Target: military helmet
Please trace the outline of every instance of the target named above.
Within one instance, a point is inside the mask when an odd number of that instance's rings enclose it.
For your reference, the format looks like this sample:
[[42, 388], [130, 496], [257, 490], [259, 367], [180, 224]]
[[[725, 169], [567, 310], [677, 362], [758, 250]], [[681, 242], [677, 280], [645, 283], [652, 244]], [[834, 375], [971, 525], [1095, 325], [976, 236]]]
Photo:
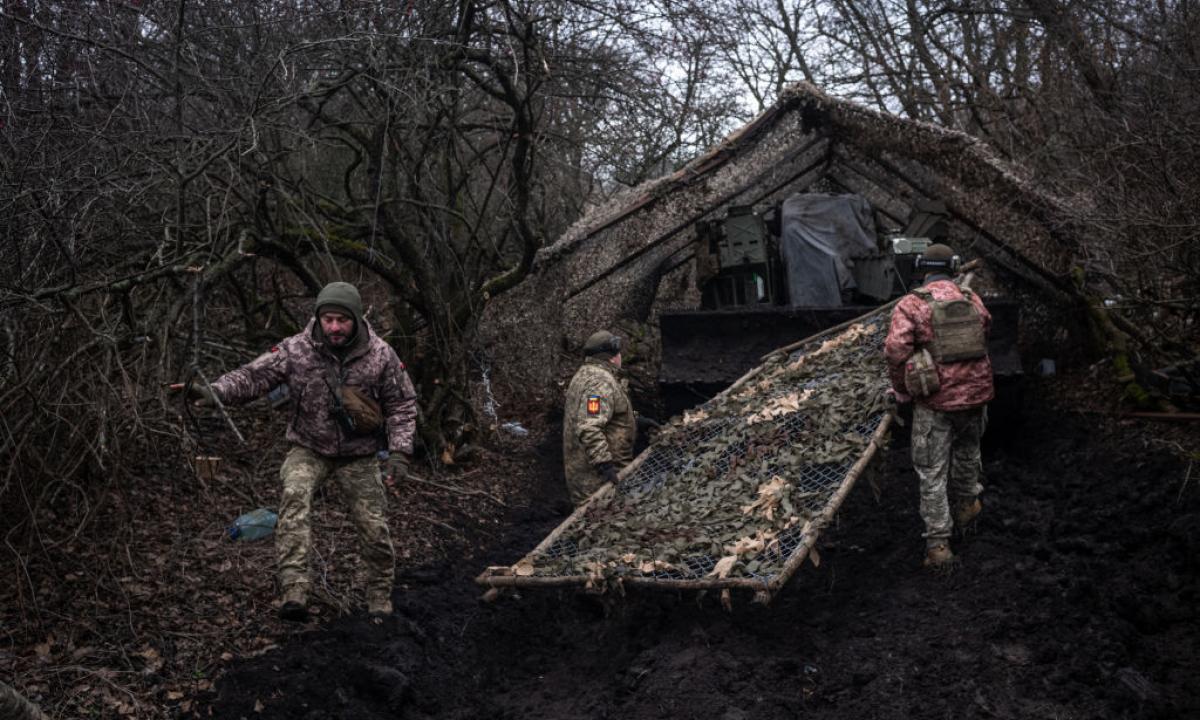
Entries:
[[923, 254], [924, 257], [930, 260], [936, 260], [947, 261], [951, 259], [955, 254], [953, 249], [947, 245], [942, 243], [936, 243], [929, 246]]
[[914, 269], [927, 272], [935, 272], [940, 271], [950, 273], [956, 272], [961, 264], [961, 259], [948, 244], [936, 243], [929, 246], [914, 262]]
[[583, 346], [583, 351], [586, 356], [606, 355], [610, 357], [617, 355], [621, 352], [621, 339], [617, 336], [605, 330], [601, 330], [592, 334], [585, 342]]

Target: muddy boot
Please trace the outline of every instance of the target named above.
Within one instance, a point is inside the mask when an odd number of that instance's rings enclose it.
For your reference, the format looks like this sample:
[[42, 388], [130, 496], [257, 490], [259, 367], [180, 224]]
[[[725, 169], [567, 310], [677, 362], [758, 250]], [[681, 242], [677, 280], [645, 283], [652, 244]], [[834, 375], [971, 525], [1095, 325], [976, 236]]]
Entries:
[[943, 540], [931, 540], [927, 545], [927, 551], [923, 566], [931, 570], [944, 571], [950, 569], [954, 562], [954, 556], [947, 541]]
[[286, 588], [282, 597], [282, 602], [279, 612], [279, 617], [283, 620], [291, 622], [304, 622], [308, 620], [307, 599], [306, 588], [302, 585], [293, 585]]
[[960, 503], [956, 508], [954, 514], [955, 527], [962, 533], [966, 533], [972, 527], [972, 523], [982, 511], [982, 503], [977, 497]]
[[393, 612], [393, 608], [389, 591], [377, 590], [368, 591], [367, 604], [368, 614], [373, 618], [382, 618], [391, 616]]

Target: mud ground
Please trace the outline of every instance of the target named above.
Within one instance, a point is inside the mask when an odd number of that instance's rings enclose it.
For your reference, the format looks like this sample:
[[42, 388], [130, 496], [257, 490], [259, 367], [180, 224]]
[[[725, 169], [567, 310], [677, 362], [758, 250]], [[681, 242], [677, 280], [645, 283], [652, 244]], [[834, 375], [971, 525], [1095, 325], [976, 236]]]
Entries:
[[724, 612], [714, 596], [648, 592], [604, 600], [563, 591], [533, 591], [483, 604], [472, 578], [484, 565], [513, 563], [561, 520], [567, 504], [558, 481], [555, 432], [531, 453], [539, 468], [525, 507], [509, 513], [504, 529], [452, 563], [402, 568], [396, 618], [380, 628], [350, 616], [297, 630], [267, 654], [232, 663], [199, 707], [200, 715], [223, 718], [535, 718], [714, 718], [726, 720], [792, 718], [1200, 718], [1200, 580], [1200, 471], [1152, 442], [1154, 430], [1035, 410], [1003, 434], [993, 427], [986, 445], [987, 505], [974, 534], [954, 541], [962, 565], [946, 578], [922, 571], [916, 486], [902, 438], [895, 439], [876, 496], [869, 483], [861, 482], [820, 544], [820, 567], [806, 566], [769, 608], [736, 595], [733, 613]]

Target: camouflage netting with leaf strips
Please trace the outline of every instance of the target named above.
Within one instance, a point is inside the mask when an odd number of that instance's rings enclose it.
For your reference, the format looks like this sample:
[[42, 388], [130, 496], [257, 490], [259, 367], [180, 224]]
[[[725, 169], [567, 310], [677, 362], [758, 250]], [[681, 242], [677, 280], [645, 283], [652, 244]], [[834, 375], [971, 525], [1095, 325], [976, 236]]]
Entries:
[[546, 550], [523, 560], [511, 570], [516, 576], [585, 576], [594, 581], [620, 576], [686, 580], [746, 577], [768, 581], [779, 573], [812, 528], [809, 520], [819, 515], [867, 447], [886, 412], [884, 393], [889, 386], [881, 349], [887, 328], [887, 314], [881, 311], [828, 340], [807, 345], [787, 356], [778, 355], [741, 387], [671, 421], [640, 462], [619, 484], [618, 492], [593, 501], [586, 511]]

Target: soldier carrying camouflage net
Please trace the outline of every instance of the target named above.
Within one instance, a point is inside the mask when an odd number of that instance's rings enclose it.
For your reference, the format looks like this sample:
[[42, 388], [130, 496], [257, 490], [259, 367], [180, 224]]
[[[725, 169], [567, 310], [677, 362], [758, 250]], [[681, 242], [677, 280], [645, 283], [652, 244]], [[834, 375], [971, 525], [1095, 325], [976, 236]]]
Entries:
[[631, 461], [636, 433], [637, 423], [628, 392], [628, 383], [621, 369], [622, 360], [620, 338], [606, 331], [598, 331], [588, 338], [583, 348], [586, 359], [569, 384], [565, 398], [563, 434], [564, 469], [568, 491], [573, 504], [580, 505], [605, 482], [615, 482], [619, 471]]
[[[311, 541], [310, 512], [315, 489], [328, 479], [336, 480], [349, 505], [367, 574], [367, 612], [376, 617], [391, 614], [394, 571], [394, 553], [385, 514], [386, 496], [376, 452], [389, 449], [387, 472], [390, 481], [405, 477], [413, 447], [417, 395], [403, 363], [362, 317], [362, 302], [357, 288], [345, 282], [333, 282], [320, 291], [308, 326], [251, 362], [220, 377], [209, 389], [195, 384], [186, 387], [196, 405], [226, 404], [237, 405], [266, 394], [271, 388], [286, 383], [295, 405], [285, 436], [292, 445], [279, 471], [283, 487], [276, 538], [279, 580], [282, 590], [281, 618], [292, 621], [306, 621], [310, 581], [308, 559]], [[184, 384], [175, 384], [171, 390], [184, 391]]]
[[950, 276], [958, 269], [959, 257], [945, 244], [933, 244], [914, 264], [918, 271], [925, 271], [924, 285], [898, 301], [892, 313], [885, 354], [896, 399], [901, 402], [914, 401], [911, 441], [912, 463], [920, 481], [920, 511], [926, 527], [926, 567], [945, 568], [955, 559], [948, 543], [954, 527], [964, 528], [980, 513], [981, 471], [980, 439], [986, 423], [986, 405], [994, 396], [992, 369], [985, 342], [992, 318], [978, 295], [955, 284]]

